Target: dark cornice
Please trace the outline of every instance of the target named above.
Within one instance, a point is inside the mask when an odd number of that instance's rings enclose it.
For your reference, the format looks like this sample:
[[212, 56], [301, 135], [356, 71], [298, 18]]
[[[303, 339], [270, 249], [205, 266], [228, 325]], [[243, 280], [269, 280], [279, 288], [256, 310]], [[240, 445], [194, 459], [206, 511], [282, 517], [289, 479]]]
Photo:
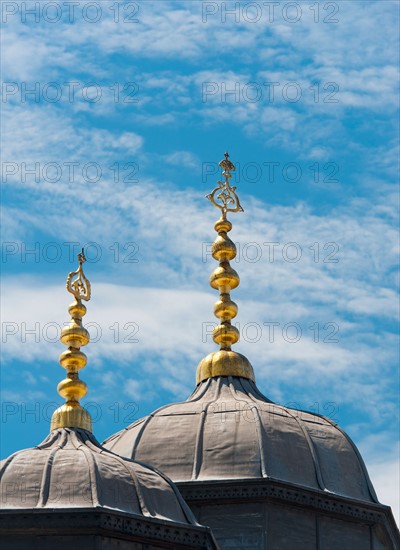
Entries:
[[185, 500], [190, 506], [204, 504], [216, 504], [265, 501], [272, 501], [282, 504], [288, 504], [328, 515], [339, 519], [357, 521], [371, 525], [380, 524], [385, 527], [395, 548], [400, 548], [400, 535], [390, 507], [372, 502], [367, 502], [340, 496], [328, 492], [324, 492], [270, 479], [235, 479], [227, 481], [207, 481], [175, 482]]
[[84, 508], [73, 510], [69, 509], [39, 510], [41, 509], [0, 510], [0, 536], [31, 535], [100, 535], [150, 544], [162, 541], [164, 547], [174, 549], [178, 545], [189, 549], [214, 550], [218, 548], [215, 543], [210, 529], [201, 526], [180, 524], [169, 521], [142, 517], [117, 511], [98, 508]]

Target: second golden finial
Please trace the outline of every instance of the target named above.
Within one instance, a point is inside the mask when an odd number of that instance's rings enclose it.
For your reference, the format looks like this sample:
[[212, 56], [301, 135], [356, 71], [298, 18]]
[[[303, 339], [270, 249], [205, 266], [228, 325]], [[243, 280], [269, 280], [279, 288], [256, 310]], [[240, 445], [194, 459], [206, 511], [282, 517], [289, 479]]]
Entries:
[[92, 432], [92, 420], [90, 414], [80, 405], [79, 401], [88, 391], [86, 383], [79, 379], [79, 371], [86, 366], [87, 356], [79, 349], [90, 342], [90, 336], [87, 330], [82, 326], [82, 318], [86, 313], [87, 309], [82, 300], [89, 301], [91, 294], [91, 288], [90, 283], [84, 274], [82, 266], [86, 260], [83, 249], [78, 256], [79, 266], [77, 270], [69, 273], [67, 279], [66, 288], [75, 298], [74, 302], [70, 305], [68, 311], [71, 316], [71, 320], [68, 326], [62, 329], [60, 339], [62, 343], [69, 348], [60, 355], [59, 361], [61, 365], [67, 372], [66, 378], [58, 384], [57, 391], [67, 402], [53, 413], [51, 424], [51, 430], [62, 427], [81, 428]]

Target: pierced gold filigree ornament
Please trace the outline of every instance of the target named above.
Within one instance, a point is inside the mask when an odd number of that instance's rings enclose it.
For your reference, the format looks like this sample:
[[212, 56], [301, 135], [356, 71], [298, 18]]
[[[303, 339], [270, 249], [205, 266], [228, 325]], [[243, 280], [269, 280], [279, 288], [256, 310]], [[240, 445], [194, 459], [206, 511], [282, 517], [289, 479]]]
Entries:
[[229, 180], [232, 176], [231, 172], [236, 170], [234, 164], [230, 161], [228, 151], [224, 155], [224, 159], [220, 161], [218, 165], [223, 169], [222, 174], [226, 181], [218, 181], [218, 185], [211, 193], [206, 196], [212, 203], [215, 206], [222, 211], [222, 218], [226, 219], [227, 212], [244, 212], [236, 192], [236, 186], [231, 186]]
[[91, 296], [91, 286], [89, 281], [84, 274], [82, 266], [86, 259], [84, 252], [84, 248], [78, 255], [79, 266], [77, 270], [69, 273], [67, 278], [66, 285], [67, 290], [78, 300], [82, 300], [89, 301]]

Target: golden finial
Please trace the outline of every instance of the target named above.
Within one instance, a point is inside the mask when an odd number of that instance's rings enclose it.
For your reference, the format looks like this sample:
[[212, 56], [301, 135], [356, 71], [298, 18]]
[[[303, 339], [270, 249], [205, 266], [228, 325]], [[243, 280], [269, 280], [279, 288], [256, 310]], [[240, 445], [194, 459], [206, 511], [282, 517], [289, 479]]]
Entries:
[[75, 298], [74, 302], [70, 305], [68, 310], [71, 316], [71, 320], [68, 326], [62, 329], [60, 339], [62, 343], [69, 348], [59, 356], [60, 365], [67, 370], [66, 378], [58, 384], [57, 391], [67, 402], [53, 413], [51, 423], [51, 430], [64, 427], [81, 428], [92, 432], [92, 420], [90, 414], [79, 404], [79, 399], [85, 396], [88, 390], [86, 385], [79, 377], [79, 370], [85, 367], [87, 360], [86, 355], [80, 351], [81, 347], [88, 344], [90, 340], [89, 332], [82, 326], [82, 318], [86, 313], [86, 306], [81, 302], [90, 300], [91, 290], [90, 283], [84, 274], [82, 266], [86, 260], [83, 249], [78, 256], [79, 266], [77, 270], [69, 273], [67, 279], [66, 288]]
[[229, 182], [235, 167], [229, 159], [229, 155], [226, 151], [225, 157], [219, 164], [223, 171], [224, 182], [218, 181], [218, 185], [207, 197], [222, 213], [221, 218], [215, 223], [214, 228], [218, 234], [212, 246], [212, 256], [219, 262], [219, 266], [212, 273], [210, 279], [211, 287], [220, 291], [220, 299], [214, 304], [214, 314], [221, 322], [213, 331], [213, 341], [220, 345], [220, 351], [211, 353], [199, 363], [197, 370], [197, 384], [211, 377], [222, 376], [237, 376], [255, 380], [253, 369], [247, 358], [240, 354], [231, 350], [231, 346], [239, 340], [239, 331], [231, 324], [231, 320], [237, 315], [238, 309], [237, 304], [230, 299], [230, 291], [238, 286], [240, 281], [238, 274], [230, 265], [229, 261], [236, 257], [236, 247], [227, 234], [233, 227], [226, 217], [227, 212], [239, 212], [243, 210], [236, 192], [236, 187], [230, 186]]

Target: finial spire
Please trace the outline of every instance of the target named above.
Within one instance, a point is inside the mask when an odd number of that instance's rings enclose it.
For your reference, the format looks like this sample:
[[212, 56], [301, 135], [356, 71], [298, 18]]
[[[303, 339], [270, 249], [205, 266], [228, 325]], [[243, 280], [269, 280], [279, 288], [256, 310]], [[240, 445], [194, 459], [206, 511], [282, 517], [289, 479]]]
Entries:
[[81, 428], [92, 432], [92, 420], [90, 414], [79, 404], [79, 399], [85, 396], [88, 390], [86, 385], [79, 377], [79, 370], [85, 367], [87, 360], [86, 355], [80, 351], [81, 347], [88, 344], [90, 340], [89, 332], [82, 326], [82, 318], [86, 313], [86, 306], [81, 302], [90, 300], [91, 292], [91, 286], [83, 271], [83, 264], [86, 260], [83, 248], [81, 253], [77, 255], [79, 264], [78, 270], [68, 273], [66, 285], [67, 290], [74, 296], [75, 300], [69, 307], [68, 311], [71, 316], [70, 324], [61, 331], [60, 341], [69, 348], [59, 356], [59, 364], [68, 371], [66, 378], [57, 385], [57, 392], [66, 399], [66, 403], [57, 409], [53, 414], [51, 422], [51, 431], [58, 428], [64, 427]]
[[229, 155], [226, 151], [224, 159], [219, 162], [225, 181], [218, 181], [218, 185], [207, 197], [222, 213], [221, 218], [215, 223], [214, 228], [218, 234], [212, 246], [212, 256], [219, 262], [219, 266], [211, 273], [210, 284], [212, 288], [219, 290], [221, 296], [214, 306], [214, 314], [221, 322], [213, 331], [213, 341], [220, 345], [220, 351], [211, 353], [200, 362], [197, 369], [197, 383], [214, 376], [238, 376], [254, 380], [254, 373], [250, 362], [242, 355], [231, 350], [231, 346], [239, 340], [239, 331], [231, 324], [231, 320], [237, 315], [238, 309], [237, 304], [230, 299], [230, 291], [238, 286], [240, 281], [238, 274], [230, 265], [229, 261], [236, 257], [236, 247], [227, 234], [232, 228], [232, 224], [226, 219], [227, 212], [243, 212], [235, 187], [230, 185], [229, 180], [232, 176], [231, 172], [235, 170], [235, 166], [229, 159]]

